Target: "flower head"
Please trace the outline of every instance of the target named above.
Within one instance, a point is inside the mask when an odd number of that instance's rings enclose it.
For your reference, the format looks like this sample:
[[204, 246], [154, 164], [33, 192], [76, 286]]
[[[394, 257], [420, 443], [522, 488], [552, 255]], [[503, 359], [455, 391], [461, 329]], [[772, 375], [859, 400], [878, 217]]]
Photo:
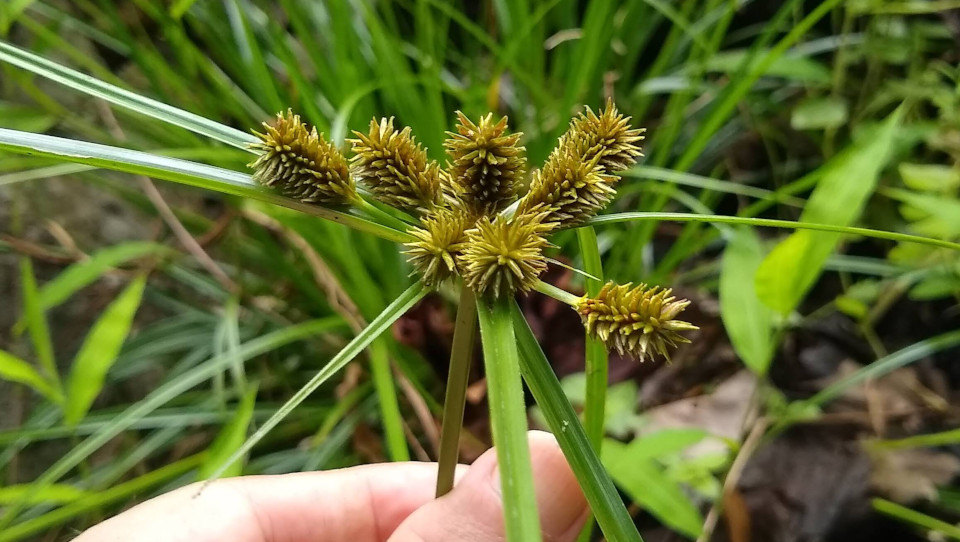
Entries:
[[484, 215], [491, 216], [506, 207], [516, 199], [518, 184], [525, 171], [524, 147], [518, 144], [522, 133], [506, 134], [507, 122], [506, 116], [494, 124], [492, 113], [480, 118], [479, 122], [475, 124], [462, 113], [457, 111], [459, 122], [456, 132], [448, 132], [449, 137], [444, 144], [451, 159], [449, 169], [451, 184], [462, 202], [476, 216]]
[[608, 349], [614, 348], [621, 354], [627, 353], [641, 361], [659, 354], [669, 359], [669, 348], [676, 347], [678, 343], [690, 343], [689, 339], [678, 333], [682, 331], [697, 330], [696, 326], [676, 318], [691, 302], [677, 299], [671, 295], [672, 290], [649, 286], [642, 284], [633, 288], [632, 284], [618, 285], [609, 281], [595, 298], [582, 297], [576, 308], [588, 333], [604, 342]]
[[468, 222], [465, 215], [446, 208], [436, 207], [431, 214], [421, 218], [422, 227], [413, 229], [409, 232], [417, 239], [405, 244], [407, 249], [404, 253], [408, 256], [408, 260], [420, 275], [423, 283], [429, 286], [434, 286], [458, 274], [460, 251], [464, 248], [465, 232]]
[[408, 210], [429, 209], [441, 202], [441, 170], [437, 163], [428, 159], [426, 151], [414, 138], [408, 126], [399, 131], [394, 128], [393, 119], [382, 118], [379, 122], [375, 119], [371, 121], [369, 133], [354, 132], [358, 139], [349, 140], [355, 154], [351, 161], [353, 173], [357, 180], [369, 187], [375, 196], [385, 203]]
[[263, 185], [277, 188], [285, 195], [303, 202], [330, 205], [346, 204], [358, 199], [353, 181], [349, 173], [348, 162], [335, 146], [324, 139], [315, 128], [309, 128], [289, 109], [286, 114], [278, 113], [273, 124], [264, 123], [265, 133], [253, 132], [261, 140], [250, 147], [263, 153], [249, 167], [254, 168], [253, 179]]
[[494, 219], [484, 216], [477, 221], [475, 228], [468, 230], [461, 254], [463, 277], [466, 285], [479, 295], [510, 296], [517, 290], [527, 292], [533, 288], [539, 275], [547, 268], [547, 262], [541, 251], [550, 246], [543, 235], [552, 229], [553, 224], [543, 222], [546, 213], [516, 214], [510, 221], [501, 216]]
[[632, 129], [629, 124], [630, 118], [620, 115], [612, 101], [608, 101], [605, 109], [598, 114], [589, 109], [575, 118], [542, 169], [534, 174], [529, 191], [522, 199], [519, 208], [521, 212], [539, 205], [548, 205], [554, 209], [547, 220], [559, 222], [564, 225], [575, 225], [583, 222], [607, 206], [615, 193], [615, 186], [619, 179], [617, 173], [634, 165], [641, 154], [639, 142], [643, 139], [643, 129]]

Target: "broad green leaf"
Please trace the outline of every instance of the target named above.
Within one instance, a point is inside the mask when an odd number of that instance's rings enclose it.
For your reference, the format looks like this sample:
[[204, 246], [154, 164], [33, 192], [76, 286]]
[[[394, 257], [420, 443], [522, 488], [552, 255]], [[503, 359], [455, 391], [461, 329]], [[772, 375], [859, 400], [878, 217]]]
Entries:
[[48, 381], [27, 362], [5, 351], [0, 350], [0, 379], [23, 384], [31, 388], [55, 403], [62, 403], [63, 399], [61, 392]]
[[74, 359], [67, 384], [66, 402], [64, 406], [64, 420], [67, 425], [75, 425], [85, 416], [93, 402], [103, 387], [107, 373], [116, 360], [121, 348], [127, 337], [139, 306], [146, 281], [146, 276], [141, 276], [136, 279], [107, 307], [94, 324], [84, 341]]
[[883, 193], [905, 203], [900, 212], [909, 220], [913, 221], [909, 229], [920, 234], [947, 239], [960, 237], [960, 200], [944, 195], [921, 194], [906, 190], [896, 189], [887, 189]]
[[960, 293], [960, 269], [955, 270], [947, 268], [932, 270], [929, 274], [911, 288], [908, 295], [912, 299], [925, 301], [939, 299]]
[[144, 152], [61, 138], [0, 128], [0, 149], [33, 156], [48, 157], [170, 181], [283, 206], [320, 217], [397, 242], [405, 242], [411, 239], [410, 235], [350, 213], [335, 211], [321, 206], [307, 204], [282, 196], [271, 190], [258, 186], [248, 174], [189, 161], [165, 157]]
[[243, 465], [242, 461], [235, 461], [230, 464], [225, 463], [243, 443], [252, 419], [256, 402], [257, 390], [256, 386], [251, 386], [241, 399], [233, 417], [223, 428], [208, 449], [208, 454], [198, 474], [198, 479], [203, 480], [207, 478], [219, 469], [223, 469], [222, 476], [227, 477], [242, 475]]
[[516, 337], [510, 311], [513, 299], [503, 296], [494, 301], [482, 298], [478, 299], [477, 307], [486, 372], [490, 413], [491, 432], [496, 450], [503, 498], [506, 539], [510, 542], [541, 540], [540, 528], [527, 435], [527, 422]]
[[31, 505], [42, 504], [64, 504], [76, 501], [89, 496], [88, 492], [70, 485], [56, 484], [49, 486], [41, 491], [34, 492], [32, 484], [18, 484], [4, 487], [0, 487], [0, 505], [8, 505], [18, 502], [24, 502]]
[[58, 390], [61, 386], [60, 379], [54, 355], [53, 346], [44, 310], [40, 304], [35, 277], [31, 260], [26, 257], [20, 257], [20, 266], [24, 311], [24, 316], [38, 362], [46, 377]]
[[701, 429], [691, 428], [679, 428], [675, 429], [664, 429], [638, 437], [629, 443], [631, 459], [636, 460], [648, 460], [679, 453], [709, 436], [707, 432]]
[[[875, 188], [880, 173], [887, 162], [902, 111], [897, 109], [871, 137], [840, 154], [823, 167], [825, 171], [801, 215], [801, 222], [847, 226], [856, 220]], [[762, 302], [784, 316], [793, 311], [816, 281], [828, 259], [842, 238], [841, 234], [797, 231], [780, 243], [762, 262], [756, 274], [756, 292]]]
[[821, 130], [841, 127], [848, 120], [848, 108], [845, 101], [832, 98], [815, 98], [803, 102], [794, 109], [791, 115], [791, 127], [796, 130]]
[[641, 542], [641, 538], [610, 476], [602, 464], [575, 412], [567, 399], [559, 382], [517, 303], [513, 302], [510, 309], [520, 353], [520, 369], [524, 379], [534, 397], [579, 483], [594, 515], [607, 540], [614, 540], [618, 542]]
[[205, 118], [137, 94], [91, 77], [4, 42], [0, 42], [0, 61], [4, 61], [31, 72], [92, 96], [103, 99], [114, 104], [186, 129], [236, 147], [245, 148], [255, 140], [252, 135]]
[[950, 193], [960, 187], [960, 169], [946, 165], [936, 164], [901, 163], [899, 167], [899, 172], [905, 185], [914, 190], [946, 193]]
[[759, 300], [754, 284], [756, 273], [764, 257], [764, 252], [759, 239], [753, 229], [744, 227], [732, 228], [723, 256], [719, 284], [719, 292], [721, 315], [727, 333], [735, 350], [746, 366], [759, 375], [766, 374], [772, 357], [774, 346], [774, 313]]
[[[633, 500], [670, 527], [689, 538], [694, 539], [700, 534], [703, 519], [700, 513], [683, 492], [679, 485], [665, 475], [662, 469], [651, 460], [635, 456], [632, 452], [632, 446], [613, 440], [607, 440], [604, 444], [602, 455], [604, 465], [609, 469], [615, 481]], [[642, 437], [634, 442], [642, 442]]]

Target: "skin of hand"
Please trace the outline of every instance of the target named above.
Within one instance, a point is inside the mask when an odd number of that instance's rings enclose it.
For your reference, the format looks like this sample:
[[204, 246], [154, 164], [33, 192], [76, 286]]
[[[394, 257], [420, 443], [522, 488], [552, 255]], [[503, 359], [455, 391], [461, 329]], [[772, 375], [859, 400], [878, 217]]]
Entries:
[[[219, 480], [202, 488], [200, 482], [150, 500], [85, 531], [74, 542], [317, 542], [499, 542], [505, 540], [499, 474], [494, 450], [488, 450], [470, 466], [459, 467], [455, 489], [439, 499], [434, 499], [437, 467], [435, 463], [386, 463], [331, 471], [269, 476], [253, 476]], [[537, 501], [544, 540], [551, 542], [574, 542], [589, 514], [586, 501], [552, 434], [534, 431], [528, 434]]]

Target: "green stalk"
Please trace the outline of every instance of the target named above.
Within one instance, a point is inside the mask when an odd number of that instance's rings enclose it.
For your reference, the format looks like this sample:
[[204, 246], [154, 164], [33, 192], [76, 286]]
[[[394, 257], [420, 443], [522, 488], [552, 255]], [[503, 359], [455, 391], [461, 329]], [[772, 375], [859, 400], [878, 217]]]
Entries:
[[486, 371], [491, 422], [491, 430], [498, 461], [503, 501], [506, 542], [525, 542], [541, 540], [538, 511], [534, 489], [531, 463], [527, 437], [527, 422], [517, 346], [510, 312], [513, 299], [506, 297], [501, 297], [495, 300], [483, 299], [477, 304]]
[[[599, 340], [585, 333], [585, 370], [586, 390], [583, 414], [586, 433], [594, 450], [599, 454], [604, 436], [606, 394], [608, 382], [608, 358], [606, 346]], [[596, 297], [603, 285], [603, 271], [596, 234], [592, 227], [588, 226], [576, 230], [585, 272], [598, 278], [585, 278], [586, 294], [591, 297]], [[589, 542], [594, 528], [594, 521], [588, 520], [579, 539], [583, 542]]]
[[390, 360], [387, 345], [383, 338], [378, 338], [372, 342], [369, 348], [372, 377], [379, 402], [388, 455], [391, 461], [409, 461], [410, 457], [403, 426], [403, 420], [399, 407], [396, 390], [390, 366]]
[[459, 444], [471, 363], [477, 328], [477, 319], [476, 298], [471, 289], [462, 286], [461, 290], [452, 346], [439, 445], [438, 474], [436, 493], [438, 498], [449, 492], [453, 488], [456, 467], [459, 459]]
[[511, 302], [512, 318], [520, 353], [520, 369], [524, 379], [541, 409], [546, 420], [579, 483], [603, 533], [607, 540], [619, 542], [643, 542], [614, 484], [589, 441], [576, 413], [570, 404], [557, 378], [516, 302]]

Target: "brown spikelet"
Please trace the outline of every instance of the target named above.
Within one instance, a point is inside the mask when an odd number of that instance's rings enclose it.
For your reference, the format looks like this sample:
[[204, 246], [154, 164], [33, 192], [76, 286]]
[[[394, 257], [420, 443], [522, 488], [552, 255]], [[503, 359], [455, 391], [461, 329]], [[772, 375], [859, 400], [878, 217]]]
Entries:
[[533, 288], [539, 275], [547, 268], [547, 261], [541, 252], [550, 245], [544, 237], [554, 225], [542, 222], [547, 213], [516, 214], [510, 221], [502, 216], [492, 219], [485, 216], [480, 218], [473, 229], [468, 230], [461, 254], [463, 277], [466, 285], [479, 295], [510, 296], [516, 291], [527, 292]]
[[694, 325], [675, 318], [691, 303], [686, 300], [678, 300], [671, 295], [672, 290], [649, 287], [643, 284], [633, 288], [631, 284], [619, 285], [609, 281], [595, 298], [582, 297], [576, 308], [588, 333], [604, 342], [608, 349], [615, 349], [621, 354], [628, 354], [641, 361], [659, 354], [669, 359], [669, 349], [691, 341], [678, 332], [699, 329]]
[[492, 113], [480, 118], [476, 125], [458, 110], [457, 132], [448, 132], [449, 136], [444, 145], [451, 160], [449, 167], [451, 185], [457, 196], [475, 216], [485, 215], [490, 216], [506, 207], [516, 199], [518, 184], [525, 171], [524, 147], [518, 144], [522, 133], [506, 134], [507, 122], [506, 116], [494, 123]]
[[441, 171], [437, 162], [428, 160], [426, 150], [414, 139], [408, 126], [399, 131], [394, 128], [393, 119], [380, 118], [379, 122], [375, 119], [371, 120], [369, 133], [353, 132], [358, 138], [349, 140], [353, 148], [354, 156], [351, 160], [352, 172], [357, 181], [367, 186], [376, 197], [389, 205], [408, 210], [428, 210], [441, 202]]
[[619, 172], [632, 166], [641, 155], [640, 143], [643, 138], [643, 129], [632, 129], [629, 124], [630, 118], [620, 115], [612, 101], [608, 100], [606, 108], [598, 114], [589, 109], [575, 118], [542, 169], [534, 173], [529, 192], [521, 200], [519, 211], [523, 212], [538, 205], [549, 205], [555, 210], [548, 219], [568, 226], [580, 224], [607, 206], [614, 195]]
[[468, 224], [468, 217], [460, 212], [437, 206], [432, 212], [421, 219], [422, 227], [412, 229], [410, 233], [417, 239], [405, 244], [408, 260], [421, 277], [422, 282], [428, 286], [434, 286], [458, 274], [460, 252], [464, 246], [466, 228]]
[[300, 117], [289, 110], [285, 114], [278, 113], [273, 124], [264, 123], [265, 133], [253, 132], [261, 140], [250, 147], [263, 153], [248, 167], [254, 168], [253, 179], [260, 184], [278, 189], [285, 195], [303, 202], [330, 205], [347, 204], [358, 199], [353, 181], [350, 176], [347, 160], [334, 145], [326, 141], [321, 134], [301, 121]]

